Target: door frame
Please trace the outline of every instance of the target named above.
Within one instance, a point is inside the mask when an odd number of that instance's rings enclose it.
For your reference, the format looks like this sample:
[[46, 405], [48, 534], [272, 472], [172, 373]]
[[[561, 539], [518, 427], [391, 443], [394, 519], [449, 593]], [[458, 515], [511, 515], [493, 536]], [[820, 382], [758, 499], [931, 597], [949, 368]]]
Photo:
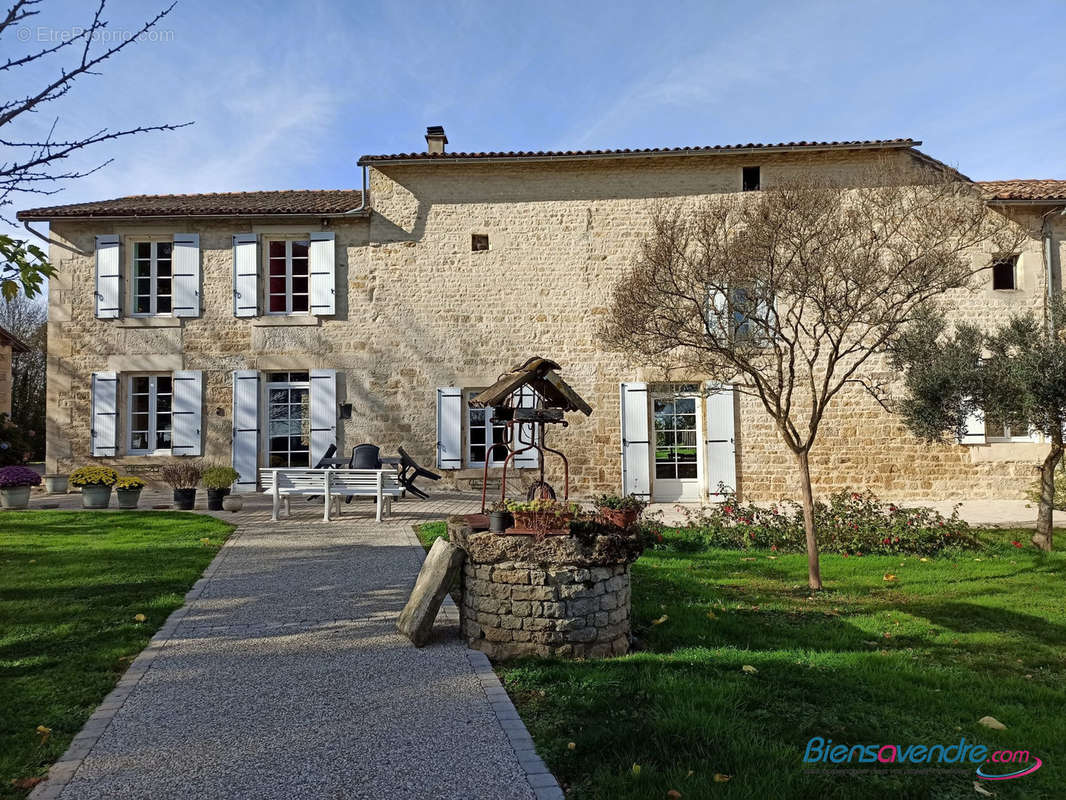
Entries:
[[[650, 493], [652, 502], [693, 503], [704, 503], [707, 497], [705, 469], [704, 435], [705, 421], [705, 406], [706, 394], [702, 384], [696, 384], [696, 388], [690, 391], [668, 391], [651, 384], [648, 388], [648, 401], [647, 405], [649, 436], [653, 441], [649, 448], [650, 466]], [[696, 418], [696, 477], [692, 479], [672, 479], [677, 482], [692, 480], [696, 485], [696, 495], [690, 499], [680, 498], [667, 500], [656, 497], [656, 487], [659, 480], [656, 475], [655, 445], [654, 400], [668, 397], [690, 397], [696, 400], [695, 414]]]

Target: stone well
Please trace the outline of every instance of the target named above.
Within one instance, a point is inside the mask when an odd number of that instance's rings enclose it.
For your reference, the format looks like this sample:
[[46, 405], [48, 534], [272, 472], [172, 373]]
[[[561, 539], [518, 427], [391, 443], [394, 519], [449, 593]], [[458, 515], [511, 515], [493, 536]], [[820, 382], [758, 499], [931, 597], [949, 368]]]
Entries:
[[534, 655], [572, 658], [603, 657], [627, 653], [629, 646], [630, 618], [630, 566], [642, 551], [636, 537], [620, 533], [583, 538], [572, 536], [551, 536], [540, 540], [528, 535], [503, 535], [473, 531], [462, 517], [454, 517], [448, 522], [449, 540], [466, 552], [462, 578], [461, 631], [469, 646], [497, 659]]

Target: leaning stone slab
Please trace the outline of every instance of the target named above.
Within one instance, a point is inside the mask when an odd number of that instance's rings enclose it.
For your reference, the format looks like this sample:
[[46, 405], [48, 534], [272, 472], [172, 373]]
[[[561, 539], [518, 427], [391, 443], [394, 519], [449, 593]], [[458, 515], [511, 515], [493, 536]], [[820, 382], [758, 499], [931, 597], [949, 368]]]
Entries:
[[464, 551], [440, 537], [435, 541], [427, 555], [409, 599], [397, 621], [397, 629], [419, 647], [425, 645], [428, 640], [436, 617], [443, 601], [461, 568], [465, 557]]

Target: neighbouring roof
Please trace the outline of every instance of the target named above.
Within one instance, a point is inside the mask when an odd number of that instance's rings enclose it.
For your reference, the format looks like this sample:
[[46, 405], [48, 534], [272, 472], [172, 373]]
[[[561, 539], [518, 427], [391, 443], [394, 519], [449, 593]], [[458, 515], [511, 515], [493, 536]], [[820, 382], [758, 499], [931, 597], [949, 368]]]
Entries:
[[190, 216], [293, 215], [341, 215], [362, 205], [362, 190], [339, 190], [294, 190], [162, 195], [138, 195], [99, 201], [42, 207], [24, 210], [17, 213], [17, 219], [27, 221], [66, 218], [119, 218]]
[[14, 352], [28, 352], [31, 348], [17, 337], [2, 327], [0, 327], [0, 346], [10, 346]]
[[841, 149], [890, 149], [911, 148], [920, 145], [922, 141], [906, 138], [900, 139], [808, 142], [804, 141], [771, 144], [761, 143], [664, 148], [596, 150], [463, 152], [428, 153], [424, 152], [372, 155], [362, 155], [357, 163], [361, 166], [383, 162], [421, 162], [430, 161], [447, 162], [481, 160], [558, 160], [600, 158], [677, 156], [728, 153], [791, 151]]
[[990, 200], [1001, 201], [1021, 201], [1025, 202], [1060, 201], [1066, 201], [1066, 180], [1042, 179], [1018, 179], [1014, 180], [990, 181], [978, 182]]

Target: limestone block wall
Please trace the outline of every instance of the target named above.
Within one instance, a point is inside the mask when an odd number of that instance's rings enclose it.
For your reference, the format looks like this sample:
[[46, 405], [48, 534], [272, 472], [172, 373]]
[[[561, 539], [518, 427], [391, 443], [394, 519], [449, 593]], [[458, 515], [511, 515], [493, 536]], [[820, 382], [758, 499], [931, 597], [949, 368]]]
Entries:
[[[705, 157], [502, 165], [436, 163], [371, 169], [371, 219], [317, 220], [180, 220], [146, 223], [56, 221], [51, 233], [89, 254], [51, 248], [59, 273], [50, 286], [47, 468], [62, 473], [90, 461], [90, 376], [93, 371], [205, 370], [205, 457], [228, 462], [231, 439], [231, 370], [282, 370], [327, 367], [340, 370], [339, 401], [353, 404], [352, 419], [338, 423], [343, 450], [369, 440], [391, 453], [400, 445], [425, 465], [436, 462], [436, 387], [485, 388], [504, 370], [536, 354], [562, 363], [565, 378], [595, 409], [591, 419], [575, 414], [552, 441], [570, 457], [573, 496], [586, 497], [620, 487], [619, 382], [696, 381], [705, 376], [677, 374], [634, 364], [599, 344], [612, 286], [635, 257], [658, 204], [740, 189], [740, 171], [753, 157], [714, 155]], [[1022, 496], [1045, 449], [1038, 444], [923, 445], [862, 391], [843, 393], [828, 415], [812, 465], [817, 491], [864, 486], [896, 499]], [[200, 232], [203, 274], [203, 313], [195, 319], [98, 320], [93, 317], [93, 236]], [[236, 319], [232, 313], [232, 234], [246, 232], [308, 232], [328, 225], [337, 233], [337, 315], [330, 317]], [[756, 400], [738, 395], [736, 428], [739, 486], [754, 500], [795, 496], [793, 462]], [[1040, 308], [1044, 269], [1036, 237], [1021, 254], [1019, 290], [995, 293], [988, 287], [949, 298], [956, 318], [992, 323], [1026, 307]], [[811, 166], [839, 177], [869, 167], [872, 155], [839, 153], [811, 158], [782, 154], [758, 156], [765, 184]], [[121, 455], [107, 460], [124, 471], [150, 474], [160, 459]], [[470, 486], [482, 473], [465, 465], [433, 487]], [[1055, 229], [1053, 268], [1062, 262], [1066, 221]], [[472, 234], [489, 235], [489, 251], [471, 251]], [[560, 472], [549, 462], [549, 481], [560, 483]], [[884, 375], [885, 365], [872, 365], [870, 375]]]

